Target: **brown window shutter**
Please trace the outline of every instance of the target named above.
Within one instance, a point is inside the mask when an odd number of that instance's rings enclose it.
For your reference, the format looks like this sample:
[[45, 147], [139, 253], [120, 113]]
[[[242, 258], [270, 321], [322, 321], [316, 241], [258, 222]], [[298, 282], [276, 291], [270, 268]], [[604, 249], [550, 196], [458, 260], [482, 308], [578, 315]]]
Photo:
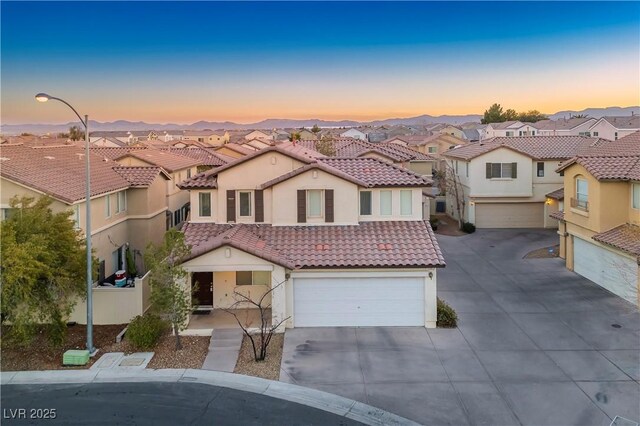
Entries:
[[486, 179], [491, 179], [492, 175], [492, 164], [490, 163], [486, 163]]
[[255, 222], [264, 222], [264, 209], [263, 190], [255, 190], [254, 194], [255, 202]]
[[227, 222], [235, 222], [236, 220], [236, 195], [235, 190], [227, 190]]
[[516, 177], [517, 179], [517, 163], [515, 162], [513, 163], [512, 164], [512, 175], [511, 177], [515, 179]]
[[330, 223], [334, 222], [334, 190], [324, 190], [325, 202], [325, 222]]
[[297, 190], [297, 223], [306, 223], [306, 190]]

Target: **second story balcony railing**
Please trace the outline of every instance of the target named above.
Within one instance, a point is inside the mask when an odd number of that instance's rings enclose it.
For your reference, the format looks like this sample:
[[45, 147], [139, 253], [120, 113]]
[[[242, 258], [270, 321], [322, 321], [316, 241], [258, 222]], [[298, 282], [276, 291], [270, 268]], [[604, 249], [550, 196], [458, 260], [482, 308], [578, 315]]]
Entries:
[[571, 206], [572, 208], [576, 208], [585, 211], [589, 212], [589, 205], [588, 201], [575, 198], [571, 198], [570, 203], [571, 201]]

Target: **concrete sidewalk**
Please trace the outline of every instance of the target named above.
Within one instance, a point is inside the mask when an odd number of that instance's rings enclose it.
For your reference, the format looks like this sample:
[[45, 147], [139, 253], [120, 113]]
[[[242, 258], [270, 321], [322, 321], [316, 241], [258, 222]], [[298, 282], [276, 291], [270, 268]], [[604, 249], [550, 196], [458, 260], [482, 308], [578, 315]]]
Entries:
[[0, 385], [29, 385], [68, 384], [140, 382], [194, 383], [238, 390], [262, 395], [307, 406], [324, 411], [369, 425], [417, 425], [417, 423], [377, 408], [349, 399], [328, 393], [285, 383], [247, 376], [223, 372], [191, 369], [134, 370], [128, 371], [107, 369], [98, 371], [94, 370], [68, 370], [0, 372]]

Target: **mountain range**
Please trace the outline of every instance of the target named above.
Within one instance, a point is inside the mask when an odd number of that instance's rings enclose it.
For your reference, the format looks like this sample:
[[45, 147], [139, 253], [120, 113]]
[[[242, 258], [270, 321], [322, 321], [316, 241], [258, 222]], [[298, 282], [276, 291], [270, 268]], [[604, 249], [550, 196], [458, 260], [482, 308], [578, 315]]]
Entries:
[[[406, 118], [393, 118], [364, 122], [349, 120], [293, 119], [267, 119], [254, 123], [241, 124], [228, 121], [221, 122], [211, 121], [200, 121], [190, 124], [183, 124], [169, 123], [163, 124], [121, 120], [110, 122], [89, 121], [91, 131], [182, 130], [224, 129], [229, 130], [258, 129], [291, 128], [311, 127], [315, 125], [322, 127], [352, 127], [366, 125], [376, 126], [387, 125], [423, 125], [436, 123], [459, 124], [470, 122], [479, 122], [483, 115], [477, 114], [432, 116], [427, 114]], [[59, 124], [5, 124], [0, 127], [0, 133], [8, 135], [13, 135], [23, 133], [41, 134], [67, 132], [70, 126], [79, 125], [78, 121]], [[627, 116], [633, 113], [640, 114], [640, 106], [625, 107], [588, 108], [580, 111], [566, 110], [547, 115], [552, 119], [568, 118], [573, 115], [584, 114], [590, 117], [599, 118], [605, 116]]]

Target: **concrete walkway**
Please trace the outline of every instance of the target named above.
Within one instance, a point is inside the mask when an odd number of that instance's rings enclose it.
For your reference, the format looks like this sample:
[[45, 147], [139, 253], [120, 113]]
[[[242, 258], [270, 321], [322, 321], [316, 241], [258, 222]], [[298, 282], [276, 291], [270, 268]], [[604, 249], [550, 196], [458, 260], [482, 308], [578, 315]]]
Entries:
[[210, 341], [209, 350], [203, 364], [202, 369], [207, 370], [226, 372], [232, 373], [235, 368], [241, 347], [244, 333], [241, 329], [217, 329], [212, 332], [212, 337]]
[[[0, 372], [0, 384], [4, 387], [2, 394], [4, 399], [12, 385], [44, 385], [77, 384], [132, 383], [141, 383], [158, 382], [178, 384], [197, 384], [230, 389], [260, 395], [317, 409], [368, 425], [417, 425], [414, 422], [377, 408], [346, 398], [324, 392], [284, 383], [241, 375], [221, 372], [190, 369], [130, 370], [107, 369], [98, 371], [97, 370], [68, 370], [5, 372]], [[38, 388], [29, 393], [31, 399], [37, 397]]]

